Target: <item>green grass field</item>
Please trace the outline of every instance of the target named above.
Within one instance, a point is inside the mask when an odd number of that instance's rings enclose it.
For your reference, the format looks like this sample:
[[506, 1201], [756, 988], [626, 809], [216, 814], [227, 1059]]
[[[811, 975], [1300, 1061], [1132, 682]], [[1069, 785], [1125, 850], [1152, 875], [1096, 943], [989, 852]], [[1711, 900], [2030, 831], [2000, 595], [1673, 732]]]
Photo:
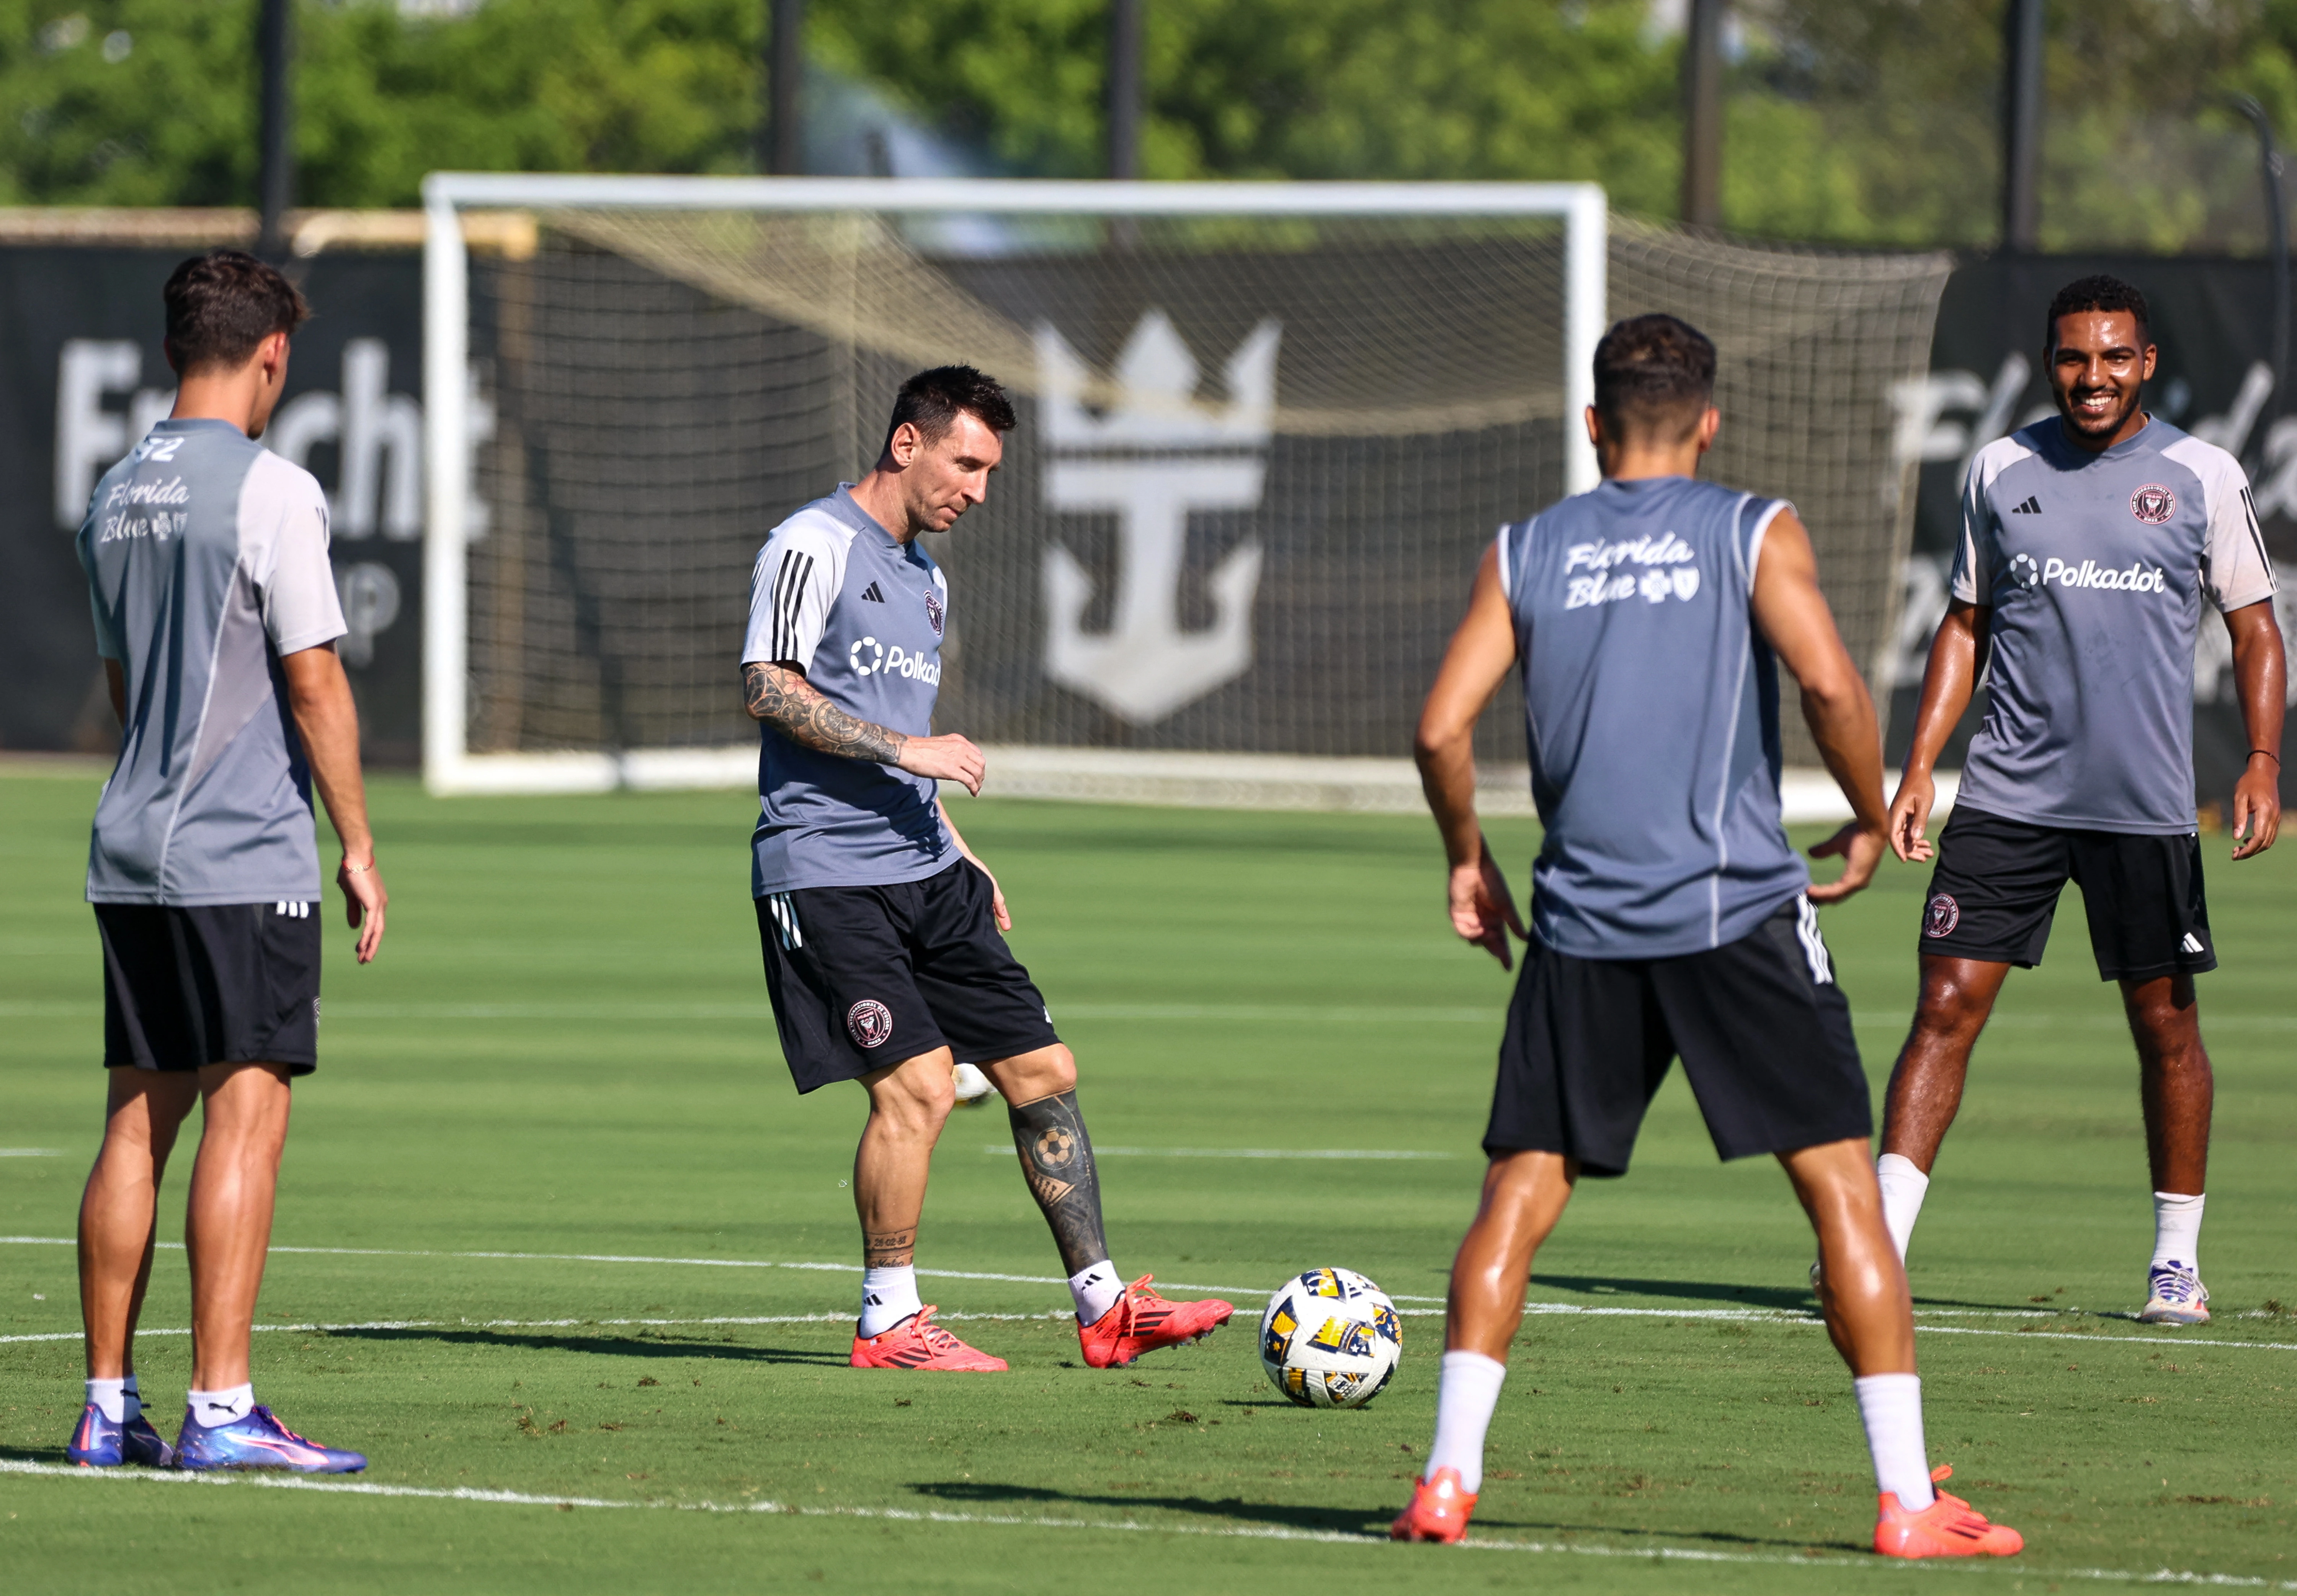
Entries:
[[[862, 1100], [853, 1088], [796, 1098], [775, 1048], [745, 895], [749, 800], [738, 794], [436, 802], [394, 780], [375, 792], [393, 916], [382, 961], [359, 971], [333, 921], [322, 1070], [301, 1087], [256, 1353], [258, 1390], [295, 1427], [373, 1457], [363, 1485], [315, 1488], [62, 1469], [81, 1369], [70, 1238], [102, 1099], [97, 952], [80, 886], [92, 780], [0, 777], [0, 1589], [86, 1592], [112, 1570], [179, 1590], [473, 1591], [1414, 1590], [1465, 1584], [1628, 1591], [2061, 1590], [2176, 1573], [2297, 1590], [2297, 1184], [2293, 985], [2297, 843], [2238, 869], [2209, 841], [2222, 969], [2203, 984], [2220, 1094], [2204, 1267], [2219, 1317], [2200, 1331], [2152, 1331], [2132, 1322], [2152, 1234], [2133, 1057], [2071, 899], [2047, 967], [2011, 982], [1913, 1254], [1932, 1455], [2030, 1548], [2010, 1565], [1889, 1567], [1866, 1554], [1873, 1488], [1847, 1377], [1807, 1312], [1808, 1233], [1772, 1164], [1717, 1164], [1678, 1074], [1656, 1104], [1631, 1176], [1587, 1185], [1544, 1256], [1493, 1439], [1473, 1551], [1392, 1546], [1376, 1538], [1403, 1500], [1431, 1427], [1445, 1270], [1477, 1189], [1479, 1136], [1508, 978], [1448, 935], [1433, 830], [1421, 820], [974, 802], [958, 812], [1014, 901], [1017, 943], [1081, 1059], [1118, 1266], [1231, 1296], [1240, 1323], [1124, 1372], [1082, 1368], [1054, 1255], [993, 1107], [956, 1116], [938, 1156], [918, 1262], [952, 1327], [1014, 1364], [1004, 1378], [846, 1370], [858, 1247], [846, 1181]], [[1367, 1411], [1318, 1415], [1284, 1405], [1261, 1376], [1249, 1321], [1289, 1272], [1327, 1263], [1363, 1270], [1414, 1310], [1396, 1382]], [[1923, 872], [1898, 867], [1824, 922], [1878, 1085], [1906, 1024]], [[180, 1252], [162, 1253], [142, 1343], [144, 1386], [171, 1431], [188, 1369], [186, 1280]], [[1383, 1159], [1182, 1156], [1174, 1148], [1407, 1152]], [[1505, 825], [1494, 836], [1520, 886], [1534, 834]], [[180, 1237], [184, 1162], [163, 1200], [162, 1236]]]

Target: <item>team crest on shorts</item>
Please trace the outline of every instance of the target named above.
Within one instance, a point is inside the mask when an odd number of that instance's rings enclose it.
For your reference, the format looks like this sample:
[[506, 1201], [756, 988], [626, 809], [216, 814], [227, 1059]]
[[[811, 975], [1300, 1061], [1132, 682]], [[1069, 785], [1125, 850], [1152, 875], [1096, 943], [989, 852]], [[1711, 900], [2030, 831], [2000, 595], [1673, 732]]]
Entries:
[[885, 1005], [875, 1000], [863, 1000], [852, 1006], [846, 1017], [846, 1025], [853, 1042], [862, 1049], [873, 1049], [884, 1044], [891, 1036], [893, 1027], [893, 1016]]
[[2130, 506], [2134, 516], [2145, 524], [2158, 525], [2167, 522], [2176, 513], [2177, 498], [2168, 486], [2157, 483], [2148, 483], [2138, 488], [2131, 496]]
[[1950, 934], [1959, 925], [1960, 911], [1956, 900], [1949, 893], [1939, 893], [1932, 895], [1928, 903], [1925, 918], [1924, 935], [1931, 938], [1942, 938]]
[[944, 611], [943, 601], [937, 588], [929, 586], [925, 592], [925, 605], [929, 623], [937, 638], [943, 634]]

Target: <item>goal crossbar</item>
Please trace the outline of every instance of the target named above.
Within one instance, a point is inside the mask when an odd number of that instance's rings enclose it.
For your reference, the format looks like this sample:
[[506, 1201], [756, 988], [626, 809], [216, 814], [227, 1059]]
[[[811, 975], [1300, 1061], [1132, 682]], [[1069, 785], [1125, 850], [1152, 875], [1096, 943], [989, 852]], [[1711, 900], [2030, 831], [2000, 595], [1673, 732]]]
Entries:
[[[1564, 317], [1559, 382], [1566, 417], [1593, 402], [1593, 352], [1605, 325], [1608, 213], [1605, 192], [1597, 184], [1169, 183], [985, 179], [656, 177], [439, 172], [425, 178], [424, 326], [426, 498], [424, 758], [425, 784], [436, 793], [597, 791], [623, 786], [720, 786], [745, 780], [749, 750], [712, 748], [473, 753], [468, 746], [468, 509], [474, 463], [467, 417], [474, 395], [470, 369], [470, 263], [460, 213], [467, 210], [725, 211], [1028, 217], [1347, 218], [1552, 218], [1561, 224]], [[1561, 464], [1567, 492], [1587, 489], [1599, 479], [1593, 447], [1577, 426], [1563, 427]]]

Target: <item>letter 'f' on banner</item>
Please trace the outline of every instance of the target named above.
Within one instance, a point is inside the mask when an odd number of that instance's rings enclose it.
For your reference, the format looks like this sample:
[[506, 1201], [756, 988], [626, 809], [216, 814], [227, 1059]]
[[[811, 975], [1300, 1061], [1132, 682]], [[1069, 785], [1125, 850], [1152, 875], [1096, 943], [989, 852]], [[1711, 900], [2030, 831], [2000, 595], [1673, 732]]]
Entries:
[[1114, 371], [1120, 400], [1098, 419], [1083, 407], [1085, 369], [1056, 328], [1041, 325], [1036, 338], [1052, 459], [1044, 473], [1045, 503], [1055, 510], [1113, 513], [1118, 517], [1119, 551], [1110, 630], [1085, 633], [1081, 621], [1093, 596], [1093, 580], [1066, 547], [1052, 544], [1043, 556], [1048, 618], [1045, 670], [1048, 677], [1137, 724], [1154, 723], [1245, 673], [1252, 665], [1251, 609], [1264, 556], [1258, 541], [1247, 539], [1223, 558], [1206, 577], [1215, 620], [1206, 631], [1183, 631], [1178, 606], [1190, 511], [1253, 509], [1262, 502], [1272, 418], [1280, 325], [1264, 320], [1233, 353], [1223, 368], [1231, 402], [1219, 411], [1195, 402], [1199, 367], [1165, 314], [1152, 308], [1139, 321]]

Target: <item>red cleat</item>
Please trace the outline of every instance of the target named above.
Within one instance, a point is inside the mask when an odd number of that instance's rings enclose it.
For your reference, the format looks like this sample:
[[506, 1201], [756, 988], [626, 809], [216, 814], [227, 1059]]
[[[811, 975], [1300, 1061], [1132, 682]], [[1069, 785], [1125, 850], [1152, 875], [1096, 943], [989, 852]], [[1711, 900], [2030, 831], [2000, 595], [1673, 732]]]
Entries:
[[1231, 1304], [1216, 1299], [1183, 1303], [1172, 1302], [1148, 1289], [1154, 1275], [1145, 1275], [1127, 1287], [1124, 1295], [1097, 1322], [1079, 1329], [1080, 1341], [1086, 1364], [1096, 1369], [1127, 1366], [1146, 1353], [1203, 1338], [1229, 1320], [1234, 1312]]
[[855, 1337], [849, 1363], [855, 1368], [937, 1371], [1006, 1372], [1008, 1362], [980, 1352], [929, 1321], [938, 1308], [929, 1304], [893, 1328], [872, 1338]]
[[[1939, 1490], [1931, 1507], [1918, 1513], [1902, 1508], [1894, 1492], [1881, 1494], [1873, 1546], [1879, 1554], [1909, 1559], [1939, 1557], [2010, 1556], [2023, 1551], [2023, 1537], [2013, 1528], [1993, 1524], [1961, 1499]], [[1951, 1466], [1941, 1465], [1932, 1471], [1933, 1482], [1941, 1482], [1951, 1476]]]
[[1435, 1470], [1434, 1478], [1417, 1478], [1412, 1501], [1391, 1526], [1391, 1538], [1395, 1541], [1455, 1543], [1463, 1538], [1478, 1496], [1463, 1491], [1458, 1469], [1445, 1466]]

